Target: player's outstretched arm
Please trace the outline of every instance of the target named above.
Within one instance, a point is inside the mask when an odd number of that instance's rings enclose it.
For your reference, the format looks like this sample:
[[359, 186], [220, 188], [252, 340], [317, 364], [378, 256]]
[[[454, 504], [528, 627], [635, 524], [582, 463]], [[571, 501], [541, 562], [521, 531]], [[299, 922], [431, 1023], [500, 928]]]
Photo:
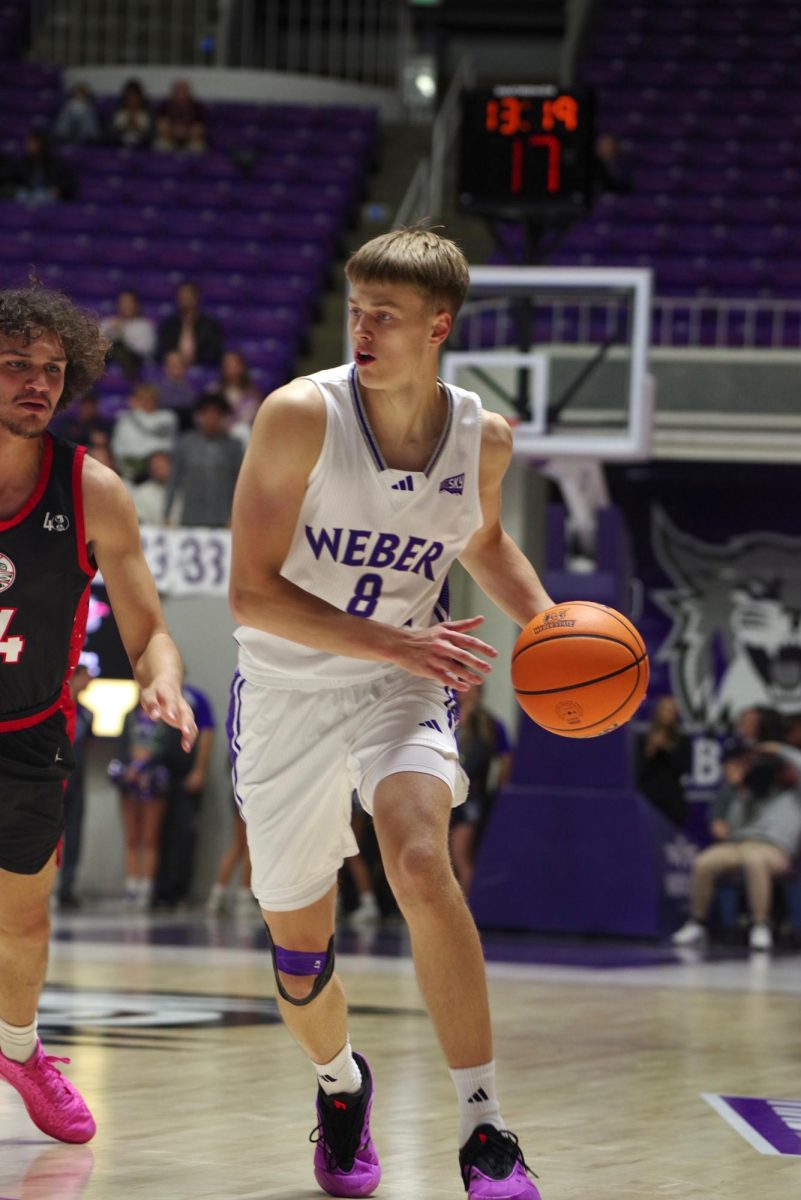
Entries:
[[328, 653], [371, 660], [392, 662], [416, 674], [464, 687], [483, 678], [489, 667], [479, 655], [494, 656], [495, 651], [467, 632], [481, 622], [482, 618], [447, 623], [424, 630], [399, 629], [381, 622], [350, 615], [285, 579], [280, 573], [291, 546], [307, 484], [322, 449], [326, 428], [325, 402], [315, 385], [301, 378], [270, 394], [259, 409], [237, 484], [232, 513], [232, 560], [230, 594], [231, 611], [240, 623]]
[[460, 557], [460, 561], [488, 597], [521, 627], [526, 625], [536, 614], [551, 606], [552, 601], [542, 584], [536, 571], [524, 554], [504, 530], [501, 521], [502, 483], [510, 462], [512, 453], [512, 431], [503, 417], [495, 413], [484, 411], [480, 457], [480, 491], [483, 522]]
[[197, 731], [191, 708], [181, 694], [183, 667], [178, 649], [167, 631], [156, 587], [142, 550], [138, 521], [130, 496], [119, 478], [106, 467], [88, 457], [84, 460], [83, 485], [87, 544], [101, 571], [121, 637], [136, 679], [142, 689], [141, 704], [153, 719], [161, 719], [181, 732], [183, 748], [187, 751], [193, 746]]

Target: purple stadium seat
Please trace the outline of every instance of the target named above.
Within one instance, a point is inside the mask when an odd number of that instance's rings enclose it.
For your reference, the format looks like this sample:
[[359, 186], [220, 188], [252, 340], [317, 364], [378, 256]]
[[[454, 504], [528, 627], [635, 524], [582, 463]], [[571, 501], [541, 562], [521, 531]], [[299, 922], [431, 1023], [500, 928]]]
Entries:
[[729, 296], [755, 296], [767, 283], [767, 266], [764, 259], [735, 259], [713, 262], [709, 269], [711, 288], [714, 294]]
[[692, 295], [703, 289], [709, 289], [709, 261], [704, 256], [683, 256], [675, 255], [659, 264], [656, 275], [658, 292], [681, 295]]
[[774, 263], [771, 268], [769, 285], [772, 292], [776, 295], [797, 299], [801, 299], [801, 259], [797, 258], [791, 259], [787, 258]]

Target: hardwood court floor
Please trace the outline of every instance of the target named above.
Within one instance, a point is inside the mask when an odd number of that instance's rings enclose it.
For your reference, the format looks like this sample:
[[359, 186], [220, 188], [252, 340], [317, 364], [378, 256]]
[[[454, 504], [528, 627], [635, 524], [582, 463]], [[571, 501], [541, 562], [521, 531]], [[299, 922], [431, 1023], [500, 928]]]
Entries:
[[[99, 1130], [90, 1147], [59, 1146], [36, 1131], [13, 1090], [0, 1083], [0, 1200], [267, 1200], [314, 1200], [321, 1196], [311, 1173], [314, 1080], [311, 1070], [276, 1020], [270, 964], [257, 925], [178, 920], [83, 915], [58, 919], [41, 1019], [46, 1050], [74, 1058], [67, 1070], [93, 1107]], [[487, 938], [489, 955], [530, 961], [490, 963], [501, 1107], [538, 1175], [543, 1200], [697, 1200], [786, 1200], [801, 1195], [801, 1157], [761, 1155], [702, 1099], [702, 1093], [801, 1099], [801, 956], [680, 963], [665, 949], [560, 947], [553, 943]], [[452, 1087], [421, 1005], [402, 936], [381, 944], [385, 957], [371, 955], [369, 935], [337, 958], [353, 1007], [351, 1030], [354, 1043], [371, 1061], [378, 1085], [373, 1130], [384, 1168], [379, 1200], [455, 1200], [464, 1195], [456, 1166], [455, 1107]]]

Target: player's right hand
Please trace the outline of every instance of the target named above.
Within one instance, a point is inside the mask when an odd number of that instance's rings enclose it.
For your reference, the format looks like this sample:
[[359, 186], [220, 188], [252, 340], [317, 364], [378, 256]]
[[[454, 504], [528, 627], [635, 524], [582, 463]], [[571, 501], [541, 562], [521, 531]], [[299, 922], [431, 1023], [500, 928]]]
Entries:
[[455, 621], [446, 621], [421, 629], [404, 628], [397, 632], [402, 635], [392, 661], [414, 675], [434, 679], [446, 686], [462, 692], [482, 682], [491, 670], [491, 664], [477, 655], [493, 659], [499, 654], [495, 648], [465, 632], [483, 623], [483, 615]]

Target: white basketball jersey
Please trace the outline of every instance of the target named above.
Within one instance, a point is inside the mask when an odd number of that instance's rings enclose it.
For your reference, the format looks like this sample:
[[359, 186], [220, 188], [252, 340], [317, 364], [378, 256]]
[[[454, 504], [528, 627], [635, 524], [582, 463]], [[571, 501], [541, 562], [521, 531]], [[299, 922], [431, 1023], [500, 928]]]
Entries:
[[[321, 454], [310, 475], [293, 540], [281, 574], [296, 585], [350, 614], [396, 626], [426, 627], [447, 617], [447, 571], [482, 522], [478, 481], [482, 415], [478, 395], [448, 385], [448, 416], [439, 442], [424, 471], [410, 472], [387, 467], [372, 431], [359, 392], [356, 366], [348, 364], [309, 376], [325, 399], [327, 423]], [[345, 684], [371, 679], [393, 668], [389, 664], [327, 653], [244, 625], [234, 632], [240, 648], [239, 668], [246, 681], [272, 683], [287, 677], [301, 686], [311, 680]]]

